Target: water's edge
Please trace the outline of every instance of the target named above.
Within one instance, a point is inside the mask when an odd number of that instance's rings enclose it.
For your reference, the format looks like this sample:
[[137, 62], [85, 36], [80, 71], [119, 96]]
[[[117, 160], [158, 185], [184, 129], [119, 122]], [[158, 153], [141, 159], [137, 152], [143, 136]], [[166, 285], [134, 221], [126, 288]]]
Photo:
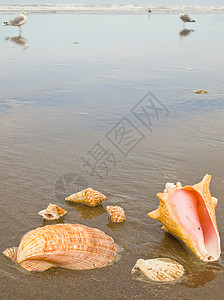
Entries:
[[[56, 4], [58, 5], [51, 4], [46, 5], [0, 5], [0, 12], [10, 12], [25, 11], [33, 13], [57, 13], [64, 12], [80, 14], [82, 13], [99, 14], [103, 13], [112, 14], [148, 14], [149, 5], [93, 5], [71, 4]], [[166, 6], [150, 6], [151, 11], [155, 14], [174, 14], [178, 13], [183, 9], [191, 13], [224, 13], [224, 6], [194, 6], [190, 5], [184, 6], [180, 5], [176, 6], [168, 5]]]

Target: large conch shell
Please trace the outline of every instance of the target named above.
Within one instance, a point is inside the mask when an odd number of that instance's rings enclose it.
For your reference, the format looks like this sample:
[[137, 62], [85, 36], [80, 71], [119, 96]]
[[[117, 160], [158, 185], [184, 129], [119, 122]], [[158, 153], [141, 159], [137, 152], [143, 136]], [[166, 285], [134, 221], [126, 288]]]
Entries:
[[176, 185], [168, 183], [164, 192], [165, 193], [158, 193], [157, 195], [160, 201], [159, 208], [148, 214], [149, 217], [160, 221], [164, 226], [162, 227], [182, 240], [198, 258], [204, 261], [215, 261], [219, 259], [221, 250], [220, 247], [220, 239], [216, 222], [215, 209], [218, 200], [210, 195], [209, 187], [211, 176], [207, 174], [204, 177], [202, 181], [195, 185], [182, 187], [181, 183], [178, 182]]
[[107, 197], [101, 193], [91, 188], [87, 188], [87, 189], [71, 195], [66, 198], [65, 199], [65, 200], [77, 203], [80, 203], [93, 207], [101, 204]]
[[3, 254], [20, 264], [25, 270], [40, 272], [53, 267], [59, 267], [77, 270], [85, 270], [104, 267], [108, 265], [115, 257], [117, 249], [113, 239], [98, 229], [88, 227], [83, 225], [75, 224], [55, 224], [37, 228], [24, 235], [18, 248], [16, 247], [6, 249]]
[[48, 207], [46, 209], [39, 212], [37, 213], [40, 215], [46, 220], [53, 220], [58, 219], [63, 216], [67, 213], [67, 211], [63, 209], [57, 205], [56, 205], [49, 203]]

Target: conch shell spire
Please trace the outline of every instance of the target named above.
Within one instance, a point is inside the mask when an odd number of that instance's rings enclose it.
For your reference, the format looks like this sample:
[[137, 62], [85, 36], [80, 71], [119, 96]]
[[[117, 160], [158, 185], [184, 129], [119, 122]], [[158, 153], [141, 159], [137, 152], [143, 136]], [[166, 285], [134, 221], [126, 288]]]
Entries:
[[151, 218], [159, 220], [163, 224], [163, 228], [179, 238], [185, 243], [198, 258], [204, 261], [215, 261], [219, 259], [221, 250], [220, 247], [220, 239], [217, 226], [215, 212], [215, 208], [217, 204], [217, 199], [211, 196], [209, 188], [211, 176], [207, 174], [204, 177], [202, 181], [192, 186], [187, 186], [183, 187], [179, 182], [177, 185], [167, 184], [164, 193], [158, 193], [157, 195], [160, 201], [160, 204], [158, 208], [147, 215]]

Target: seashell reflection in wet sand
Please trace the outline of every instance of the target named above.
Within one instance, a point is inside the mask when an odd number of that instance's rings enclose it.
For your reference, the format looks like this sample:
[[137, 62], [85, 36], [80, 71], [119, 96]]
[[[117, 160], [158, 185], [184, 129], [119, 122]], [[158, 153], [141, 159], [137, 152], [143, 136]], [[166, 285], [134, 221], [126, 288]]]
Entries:
[[22, 36], [20, 34], [19, 36], [11, 37], [6, 37], [5, 40], [10, 41], [13, 43], [14, 43], [20, 46], [25, 50], [29, 47], [28, 42], [28, 40]]
[[184, 39], [183, 38], [188, 36], [193, 32], [196, 30], [188, 29], [184, 29], [179, 32], [180, 39]]
[[125, 222], [117, 223], [116, 223], [109, 221], [106, 225], [107, 227], [113, 231], [115, 231], [124, 230], [125, 228]]
[[66, 201], [70, 201], [72, 202], [84, 204], [93, 207], [99, 205], [104, 201], [107, 197], [101, 193], [89, 187], [89, 188], [86, 189], [77, 193], [75, 193], [65, 198]]
[[202, 181], [195, 185], [182, 187], [181, 183], [179, 181], [176, 185], [168, 183], [166, 184], [166, 188], [163, 193], [158, 193], [157, 195], [160, 201], [159, 207], [147, 215], [151, 218], [159, 220], [163, 224], [163, 228], [182, 240], [186, 245], [197, 257], [203, 261], [215, 261], [219, 259], [221, 251], [220, 246], [220, 239], [216, 222], [215, 210], [218, 200], [210, 195], [209, 187], [211, 176], [207, 174], [204, 177]]
[[188, 272], [185, 277], [186, 280], [181, 283], [181, 285], [186, 286], [192, 288], [196, 288], [205, 286], [208, 283], [212, 281], [217, 277], [219, 273], [223, 272], [223, 267], [219, 264], [216, 262], [211, 263], [213, 264], [206, 265], [208, 264], [202, 265], [203, 264], [200, 265], [196, 264], [188, 268]]
[[46, 209], [39, 212], [37, 213], [40, 215], [46, 220], [53, 220], [58, 219], [65, 215], [67, 212], [67, 211], [57, 205], [56, 205], [49, 203], [48, 207]]
[[87, 181], [84, 177], [77, 173], [73, 172], [69, 172], [62, 175], [57, 181], [55, 185], [55, 195], [58, 202], [60, 203], [61, 199], [65, 199], [66, 196], [71, 194], [77, 191], [77, 192], [82, 190], [88, 187], [89, 185]]
[[93, 207], [86, 206], [84, 205], [80, 205], [75, 203], [69, 202], [68, 205], [73, 207], [75, 208], [77, 212], [81, 214], [82, 218], [87, 219], [92, 219], [105, 213], [106, 212], [105, 208], [101, 205]]
[[146, 260], [142, 259], [138, 259], [131, 273], [133, 274], [137, 272], [139, 270], [141, 270], [144, 275], [150, 279], [154, 281], [161, 281], [159, 282], [168, 281], [173, 281], [179, 279], [184, 273], [184, 268], [182, 265], [175, 261], [167, 258], [158, 258], [156, 259], [150, 259]]
[[44, 271], [53, 267], [59, 267], [77, 270], [86, 270], [105, 267], [115, 259], [117, 248], [112, 238], [100, 230], [82, 225], [78, 224], [57, 224], [37, 228], [24, 235], [18, 248], [14, 247], [6, 249], [3, 254], [15, 261], [26, 270], [38, 272]]

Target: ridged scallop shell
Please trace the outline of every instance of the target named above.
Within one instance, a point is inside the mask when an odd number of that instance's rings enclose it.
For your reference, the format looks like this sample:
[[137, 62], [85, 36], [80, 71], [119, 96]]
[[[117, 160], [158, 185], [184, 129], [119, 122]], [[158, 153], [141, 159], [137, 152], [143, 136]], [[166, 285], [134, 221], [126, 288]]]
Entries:
[[217, 203], [217, 199], [211, 196], [209, 188], [211, 176], [207, 174], [204, 177], [202, 181], [195, 185], [182, 187], [181, 183], [178, 182], [177, 185], [167, 183], [164, 193], [158, 193], [157, 195], [160, 201], [158, 209], [148, 214], [148, 217], [159, 220], [164, 225], [163, 228], [179, 238], [183, 241], [198, 258], [204, 261], [214, 261], [219, 259], [221, 250], [220, 247], [220, 240], [216, 222], [215, 209]]
[[63, 216], [67, 213], [67, 211], [63, 209], [57, 205], [56, 205], [49, 203], [48, 207], [46, 209], [39, 212], [37, 213], [40, 215], [46, 220], [53, 220], [58, 219]]
[[125, 219], [125, 213], [123, 209], [121, 207], [117, 206], [108, 206], [106, 207], [107, 209], [107, 213], [108, 211], [109, 218], [112, 222], [117, 223], [123, 222]]
[[14, 260], [16, 259], [17, 263], [27, 270], [40, 272], [48, 269], [52, 267], [59, 267], [77, 270], [85, 270], [104, 267], [106, 266], [115, 258], [117, 249], [113, 239], [98, 229], [88, 227], [83, 225], [75, 224], [57, 224], [38, 228], [27, 233], [22, 239], [18, 248], [15, 247], [7, 249], [2, 253]]
[[87, 189], [71, 195], [64, 199], [67, 201], [75, 202], [76, 203], [80, 203], [93, 207], [101, 204], [107, 197], [101, 193], [91, 188], [87, 188]]
[[175, 261], [167, 258], [160, 258], [156, 259], [148, 259], [150, 260], [139, 259], [132, 270], [132, 274], [136, 273], [138, 269], [140, 269], [144, 275], [148, 277], [150, 279], [156, 281], [171, 281], [179, 279], [184, 273], [184, 268], [182, 265]]

